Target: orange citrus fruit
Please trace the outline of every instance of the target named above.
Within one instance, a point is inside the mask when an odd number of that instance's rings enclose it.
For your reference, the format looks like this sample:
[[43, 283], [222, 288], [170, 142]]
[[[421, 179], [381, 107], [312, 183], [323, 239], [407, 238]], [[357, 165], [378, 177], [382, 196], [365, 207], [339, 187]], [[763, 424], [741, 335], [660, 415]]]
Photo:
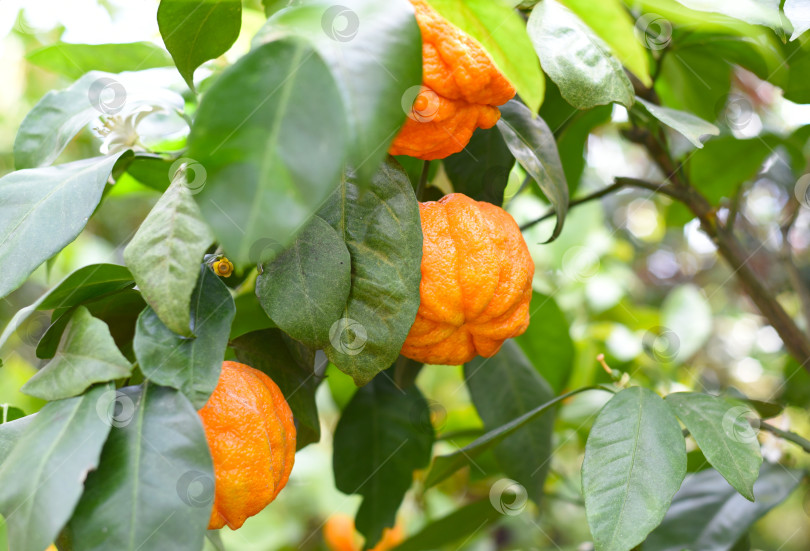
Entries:
[[227, 524], [232, 530], [241, 527], [247, 518], [258, 513], [274, 499], [286, 484], [293, 466], [296, 443], [296, 433], [291, 410], [278, 386], [264, 373], [243, 364], [227, 361], [223, 363], [218, 384], [204, 407], [199, 411], [213, 460], [215, 479], [215, 496], [208, 529], [218, 529]]
[[[323, 528], [323, 537], [328, 549], [332, 551], [363, 551], [362, 538], [356, 531], [354, 520], [346, 514], [339, 513], [331, 516], [327, 520]], [[399, 545], [404, 539], [404, 530], [398, 522], [394, 528], [386, 528], [379, 542], [371, 551], [386, 551]]]
[[489, 55], [479, 43], [439, 14], [423, 0], [412, 0], [423, 43], [423, 86], [414, 100], [411, 111], [402, 129], [391, 145], [391, 155], [406, 155], [426, 160], [444, 158], [463, 149], [468, 143], [476, 128], [492, 128], [500, 118], [498, 107], [515, 96], [515, 89], [495, 65]]
[[477, 355], [489, 357], [496, 353], [506, 339], [522, 334], [528, 327], [534, 265], [519, 228], [513, 218], [501, 208], [486, 202], [478, 202], [462, 194], [454, 193], [435, 201], [419, 203], [423, 237], [423, 256], [421, 265], [420, 304], [415, 321], [403, 345], [402, 355], [424, 363], [454, 365], [465, 363]]

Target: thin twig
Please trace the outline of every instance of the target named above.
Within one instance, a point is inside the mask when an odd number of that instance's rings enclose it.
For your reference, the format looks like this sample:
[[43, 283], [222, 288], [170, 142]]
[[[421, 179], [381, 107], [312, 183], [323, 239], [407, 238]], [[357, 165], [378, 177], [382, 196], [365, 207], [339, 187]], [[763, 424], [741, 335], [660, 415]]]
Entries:
[[806, 453], [810, 453], [810, 440], [807, 439], [791, 431], [785, 431], [767, 423], [760, 421], [758, 424], [760, 429], [771, 433], [783, 439], [791, 442], [802, 448]]
[[[581, 204], [603, 197], [615, 191], [623, 188], [626, 185], [618, 181], [597, 191], [573, 200], [569, 204], [569, 209]], [[543, 221], [556, 215], [555, 209], [551, 209], [540, 217], [521, 226], [519, 230], [524, 231]]]

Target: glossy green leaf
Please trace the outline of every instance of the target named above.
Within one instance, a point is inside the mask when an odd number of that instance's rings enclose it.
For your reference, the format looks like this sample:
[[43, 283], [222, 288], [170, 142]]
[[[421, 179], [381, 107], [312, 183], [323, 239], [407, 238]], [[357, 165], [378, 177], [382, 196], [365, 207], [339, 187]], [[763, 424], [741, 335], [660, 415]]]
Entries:
[[708, 339], [712, 331], [713, 320], [710, 306], [704, 295], [699, 288], [690, 284], [675, 287], [667, 296], [661, 307], [661, 319], [663, 326], [660, 332], [652, 331], [655, 336], [652, 342], [654, 356], [658, 361], [683, 363], [687, 361], [702, 348]]
[[321, 380], [314, 372], [314, 351], [304, 346], [277, 329], [266, 329], [246, 334], [234, 340], [231, 344], [239, 361], [265, 373], [278, 385], [285, 397], [293, 413], [296, 427], [296, 448], [300, 450], [309, 444], [320, 441], [320, 423], [315, 398], [317, 388]]
[[21, 170], [11, 173], [0, 179], [0, 264], [4, 267], [0, 274], [0, 297], [4, 297], [21, 285], [34, 270], [76, 238], [82, 230], [101, 199], [101, 195], [115, 163], [121, 154], [94, 158], [52, 167]]
[[616, 102], [629, 106], [633, 103], [634, 95], [633, 88], [620, 63], [613, 55], [607, 45], [571, 11], [554, 0], [545, 0], [534, 8], [529, 18], [527, 29], [544, 71], [559, 86], [562, 96], [572, 105], [580, 109]]
[[795, 40], [805, 32], [810, 29], [810, 3], [805, 0], [785, 0], [783, 9], [785, 15], [793, 26], [793, 31], [790, 40]]
[[517, 160], [538, 185], [557, 213], [557, 222], [554, 230], [548, 241], [556, 239], [562, 230], [569, 203], [568, 187], [553, 134], [545, 122], [541, 118], [533, 116], [530, 110], [517, 100], [512, 100], [501, 107], [502, 117], [497, 126], [502, 134], [507, 145]]
[[597, 551], [629, 551], [644, 540], [649, 533], [661, 522], [686, 473], [686, 453], [684, 439], [677, 420], [663, 400], [650, 390], [640, 387], [631, 387], [615, 395], [602, 409], [592, 427], [587, 441], [582, 471], [582, 482], [586, 513]]
[[422, 72], [421, 36], [413, 14], [413, 7], [405, 0], [342, 0], [338, 5], [332, 0], [311, 0], [303, 5], [297, 5], [276, 13], [256, 36], [254, 43], [259, 44], [286, 36], [300, 36], [310, 41], [330, 68], [340, 90], [348, 117], [349, 131], [349, 164], [354, 167], [363, 186], [369, 181], [386, 156], [391, 142], [404, 122], [407, 112], [401, 105], [409, 90], [420, 87]]
[[205, 218], [230, 259], [239, 265], [269, 261], [282, 249], [291, 243], [298, 232], [338, 185], [348, 145], [341, 96], [328, 67], [312, 49], [301, 42], [285, 39], [256, 48], [223, 73], [206, 93], [199, 107], [189, 140], [188, 157], [199, 163], [206, 171], [205, 183], [195, 197]]
[[190, 304], [192, 291], [199, 275], [199, 266], [204, 254], [214, 240], [212, 233], [203, 219], [192, 192], [186, 184], [184, 177], [178, 177], [170, 186], [145, 219], [124, 251], [124, 259], [133, 274], [146, 301], [166, 326], [179, 335], [192, 336], [190, 329]]
[[351, 286], [351, 258], [343, 238], [322, 218], [315, 215], [298, 235], [294, 243], [271, 262], [265, 265], [256, 282], [256, 294], [266, 314], [285, 332], [294, 338], [310, 346], [321, 348], [329, 343], [330, 329], [334, 321], [340, 318], [346, 305]]
[[131, 364], [119, 351], [106, 324], [102, 321], [92, 316], [86, 307], [79, 306], [71, 318], [70, 325], [62, 343], [53, 360], [40, 369], [20, 390], [24, 393], [50, 401], [66, 398], [80, 394], [93, 384], [110, 381], [129, 376], [131, 372]]
[[759, 474], [762, 458], [759, 443], [753, 430], [749, 424], [747, 417], [754, 414], [745, 406], [735, 404], [718, 397], [697, 393], [681, 392], [668, 395], [665, 400], [692, 435], [706, 458], [717, 471], [738, 491], [750, 501], [754, 501], [753, 486]]
[[418, 204], [407, 176], [395, 162], [388, 161], [376, 173], [367, 191], [362, 191], [355, 183], [354, 175], [349, 173], [318, 214], [333, 227], [345, 242], [351, 256], [352, 287], [340, 319], [330, 320], [329, 342], [324, 350], [328, 358], [342, 371], [352, 376], [356, 384], [363, 385], [396, 360], [418, 310], [421, 275], [422, 237]]
[[637, 105], [641, 105], [647, 112], [661, 122], [680, 133], [690, 141], [696, 148], [703, 148], [702, 136], [711, 135], [719, 135], [720, 131], [716, 126], [690, 113], [660, 106], [647, 101], [640, 97], [636, 97]]
[[[9, 455], [16, 444], [35, 418], [37, 414], [32, 414], [2, 423], [0, 423], [0, 467]], [[15, 408], [6, 408], [9, 409], [17, 409]]]
[[179, 71], [191, 89], [195, 89], [193, 79], [194, 71], [204, 62], [218, 57], [226, 52], [238, 38], [242, 19], [242, 6], [240, 0], [161, 0], [157, 14], [157, 20], [161, 36]]
[[439, 519], [429, 524], [397, 546], [392, 548], [393, 551], [434, 551], [469, 537], [472, 528], [481, 530], [496, 520], [502, 515], [491, 503], [487, 498], [466, 505]]
[[203, 266], [191, 297], [191, 328], [196, 337], [190, 339], [179, 336], [160, 321], [154, 310], [147, 308], [139, 317], [133, 345], [140, 369], [148, 380], [181, 390], [198, 410], [204, 406], [218, 381], [230, 331], [230, 327], [235, 311], [234, 302], [228, 289], [209, 267]]
[[760, 170], [766, 158], [771, 154], [773, 147], [766, 141], [760, 138], [742, 140], [729, 136], [726, 136], [709, 141], [702, 151], [696, 153], [691, 157], [689, 165], [689, 176], [691, 183], [703, 193], [712, 204], [718, 204], [721, 198], [732, 198], [742, 184], [752, 179]]
[[803, 472], [772, 463], [764, 463], [754, 487], [754, 493], [758, 498], [752, 503], [735, 491], [717, 471], [709, 469], [687, 476], [663, 522], [648, 538], [642, 547], [642, 551], [681, 551], [688, 548], [697, 551], [731, 551], [736, 542], [745, 535], [755, 522], [788, 497], [796, 488], [804, 476]]
[[181, 393], [173, 389], [151, 385], [128, 387], [112, 392], [100, 411], [113, 413], [110, 421], [114, 427], [103, 449], [99, 468], [88, 475], [83, 494], [65, 531], [74, 551], [107, 550], [135, 551], [141, 549], [171, 549], [179, 551], [199, 551], [202, 547], [214, 497], [213, 467], [202, 423], [194, 407]]
[[429, 463], [434, 436], [432, 428], [418, 421], [429, 415], [427, 402], [415, 386], [403, 390], [396, 387], [387, 374], [382, 374], [358, 390], [342, 414], [334, 433], [334, 452], [333, 463], [336, 487], [343, 493], [363, 495], [363, 501], [356, 515], [356, 528], [365, 537], [367, 546], [374, 546], [381, 536], [384, 528], [394, 526], [397, 511], [406, 492], [412, 484], [414, 471], [424, 467]]
[[504, 193], [515, 160], [500, 131], [495, 128], [489, 129], [477, 129], [465, 149], [442, 160], [445, 172], [453, 185], [453, 190], [479, 201], [485, 201], [499, 206], [503, 205]]
[[[464, 366], [464, 378], [473, 403], [487, 430], [494, 430], [554, 398], [554, 393], [548, 384], [531, 365], [517, 344], [508, 340], [496, 355], [490, 358], [477, 357]], [[541, 501], [545, 479], [551, 462], [554, 413], [550, 410], [505, 438], [494, 447], [494, 454], [505, 475], [521, 484], [527, 490], [529, 498], [537, 503]]]
[[30, 63], [72, 79], [76, 79], [93, 70], [115, 73], [126, 71], [136, 71], [173, 65], [172, 60], [166, 51], [150, 42], [119, 43], [111, 44], [79, 44], [58, 42], [36, 50], [25, 56]]
[[34, 416], [0, 467], [0, 513], [4, 516], [8, 531], [9, 547], [18, 551], [41, 551], [49, 546], [70, 517], [84, 489], [83, 483], [88, 472], [99, 466], [99, 457], [110, 429], [107, 419], [97, 412], [98, 401], [106, 392], [114, 392], [107, 385], [96, 387], [84, 395], [50, 403]]
[[570, 334], [569, 322], [553, 298], [537, 292], [533, 292], [530, 308], [531, 316], [529, 327], [526, 332], [515, 340], [539, 374], [547, 381], [556, 393], [562, 392], [568, 382], [573, 367], [575, 351], [574, 344]]
[[536, 57], [532, 51], [532, 44], [527, 35], [525, 23], [508, 2], [485, 0], [430, 0], [430, 4], [443, 16], [473, 37], [486, 49], [497, 66], [515, 87], [522, 100], [536, 113], [543, 101], [545, 80]]

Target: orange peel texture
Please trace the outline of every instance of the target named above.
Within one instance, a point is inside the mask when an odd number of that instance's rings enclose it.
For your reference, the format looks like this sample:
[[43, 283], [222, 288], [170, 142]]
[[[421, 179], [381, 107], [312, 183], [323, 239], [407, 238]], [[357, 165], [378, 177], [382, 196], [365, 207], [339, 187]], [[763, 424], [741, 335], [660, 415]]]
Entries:
[[[363, 551], [362, 538], [356, 531], [354, 520], [348, 515], [341, 513], [337, 513], [328, 518], [323, 528], [323, 537], [327, 547], [331, 551]], [[404, 539], [404, 531], [401, 524], [397, 523], [394, 528], [385, 528], [378, 544], [370, 551], [387, 551], [399, 545]]]
[[292, 413], [280, 389], [266, 374], [243, 364], [227, 361], [223, 365], [218, 384], [205, 406], [198, 412], [203, 424], [213, 460], [215, 479], [215, 496], [208, 529], [218, 529], [227, 524], [232, 530], [241, 527], [247, 518], [256, 514], [273, 501], [288, 481], [293, 466], [296, 447], [296, 433]]
[[393, 155], [406, 155], [426, 160], [442, 159], [465, 148], [476, 128], [492, 128], [500, 118], [498, 107], [515, 96], [515, 89], [495, 65], [489, 55], [478, 42], [441, 16], [423, 0], [410, 0], [415, 8], [416, 18], [421, 31], [423, 44], [423, 83], [404, 125], [394, 140], [389, 151]]
[[505, 340], [523, 334], [529, 323], [534, 265], [520, 230], [513, 218], [501, 208], [489, 203], [476, 201], [456, 192], [434, 202], [419, 203], [423, 236], [423, 256], [421, 265], [420, 304], [415, 321], [404, 343], [401, 353], [408, 358], [430, 364], [458, 365], [468, 362], [477, 355], [489, 357], [497, 353]]

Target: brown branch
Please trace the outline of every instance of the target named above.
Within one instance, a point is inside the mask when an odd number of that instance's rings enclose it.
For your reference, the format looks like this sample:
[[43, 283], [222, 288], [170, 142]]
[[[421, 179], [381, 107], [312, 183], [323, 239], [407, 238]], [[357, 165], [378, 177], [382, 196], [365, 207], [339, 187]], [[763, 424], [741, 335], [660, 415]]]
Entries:
[[[595, 192], [570, 201], [568, 206], [569, 210], [573, 207], [580, 205], [605, 196], [626, 186], [618, 181], [610, 185]], [[526, 223], [519, 228], [522, 232], [547, 219], [554, 217], [556, 213], [555, 209], [551, 209], [543, 215], [536, 219]]]

